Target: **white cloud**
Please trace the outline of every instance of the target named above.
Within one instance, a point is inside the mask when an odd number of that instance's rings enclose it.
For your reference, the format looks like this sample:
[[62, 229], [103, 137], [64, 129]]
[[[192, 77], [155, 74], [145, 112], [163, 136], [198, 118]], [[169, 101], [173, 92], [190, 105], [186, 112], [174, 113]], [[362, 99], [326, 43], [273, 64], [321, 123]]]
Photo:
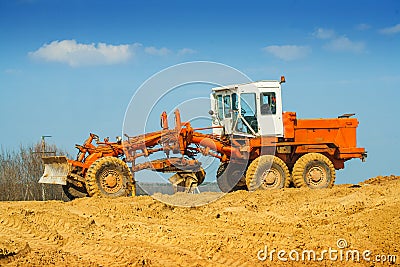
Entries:
[[[332, 51], [345, 52], [349, 52], [358, 53], [365, 52], [365, 43], [363, 42], [350, 40], [349, 38], [343, 35], [341, 36], [337, 35], [334, 30], [330, 29], [319, 28], [311, 34], [316, 38], [325, 40], [324, 48]], [[366, 24], [360, 24], [356, 26], [358, 30], [367, 30], [370, 26]]]
[[180, 56], [192, 54], [196, 53], [198, 51], [188, 48], [183, 48], [181, 49], [176, 53]]
[[324, 46], [327, 49], [333, 51], [351, 52], [358, 53], [365, 52], [365, 44], [362, 42], [355, 42], [350, 40], [350, 39], [345, 36], [343, 36], [333, 39]]
[[378, 31], [382, 34], [391, 35], [391, 34], [395, 34], [400, 32], [400, 24], [397, 24], [397, 25], [390, 27], [384, 28]]
[[378, 79], [383, 82], [392, 83], [397, 83], [397, 85], [400, 81], [400, 75], [385, 75], [378, 78]]
[[100, 65], [115, 64], [124, 62], [131, 58], [135, 52], [131, 49], [141, 45], [136, 43], [132, 45], [127, 44], [119, 45], [112, 45], [103, 43], [93, 44], [95, 43], [88, 44], [78, 43], [74, 40], [63, 40], [61, 41], [54, 41], [49, 44], [45, 44], [35, 51], [29, 52], [29, 56], [33, 58], [50, 62], [58, 62], [67, 64], [74, 67], [86, 65]]
[[4, 73], [10, 75], [18, 74], [22, 73], [22, 71], [18, 69], [11, 69], [13, 68], [4, 70]]
[[314, 31], [312, 35], [317, 38], [320, 39], [330, 39], [334, 37], [335, 35], [335, 31], [330, 29], [318, 28], [318, 29]]
[[163, 56], [167, 55], [171, 53], [171, 50], [168, 49], [164, 47], [158, 49], [158, 48], [152, 46], [150, 47], [146, 47], [145, 49], [145, 53], [152, 55]]
[[58, 62], [67, 64], [73, 67], [92, 65], [103, 65], [116, 64], [128, 61], [130, 59], [138, 53], [144, 53], [156, 56], [164, 56], [168, 55], [179, 56], [187, 55], [196, 53], [198, 51], [188, 48], [183, 48], [175, 52], [165, 47], [159, 48], [152, 46], [145, 47], [141, 49], [137, 49], [144, 46], [140, 43], [128, 44], [114, 45], [102, 43], [94, 44], [96, 43], [87, 44], [79, 43], [75, 40], [58, 40], [44, 45], [35, 51], [27, 53], [29, 56], [34, 59], [50, 62]]
[[370, 29], [371, 27], [370, 25], [363, 23], [361, 23], [355, 26], [356, 31], [357, 30], [362, 31]]
[[307, 46], [287, 45], [277, 46], [279, 45], [271, 45], [273, 46], [268, 46], [263, 48], [263, 50], [283, 60], [288, 61], [299, 59], [306, 57], [311, 51], [311, 50], [312, 49]]

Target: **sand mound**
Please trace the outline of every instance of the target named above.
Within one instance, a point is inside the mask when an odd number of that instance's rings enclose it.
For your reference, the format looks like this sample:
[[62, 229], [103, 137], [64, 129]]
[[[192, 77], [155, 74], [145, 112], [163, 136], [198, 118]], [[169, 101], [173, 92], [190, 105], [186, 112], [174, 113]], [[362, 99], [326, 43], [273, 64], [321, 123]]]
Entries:
[[[46, 202], [0, 202], [0, 247], [4, 252], [0, 253], [0, 266], [211, 266], [378, 266], [382, 264], [375, 256], [388, 260], [393, 254], [398, 256], [397, 265], [400, 261], [400, 184], [397, 178], [375, 178], [365, 181], [369, 186], [354, 187], [339, 185], [331, 189], [315, 190], [290, 188], [285, 190], [248, 192], [242, 191], [226, 194], [216, 201], [202, 207], [176, 207], [162, 203], [148, 196], [113, 199], [85, 198], [69, 202], [50, 201]], [[173, 196], [157, 195], [159, 199], [178, 202], [184, 205], [188, 201], [200, 201], [202, 196], [206, 199], [215, 197], [212, 192], [185, 196], [178, 194]], [[354, 262], [351, 257], [355, 250], [360, 252], [359, 262]], [[336, 259], [329, 258], [329, 254], [322, 251], [337, 250]], [[372, 251], [366, 259], [362, 258], [362, 253], [368, 250]], [[351, 255], [345, 255], [350, 249]], [[278, 259], [278, 250], [282, 253]], [[315, 257], [310, 251], [316, 252]]]
[[369, 179], [361, 183], [362, 184], [378, 184], [387, 183], [385, 182], [396, 180], [400, 182], [400, 176], [391, 175], [389, 176], [377, 176]]

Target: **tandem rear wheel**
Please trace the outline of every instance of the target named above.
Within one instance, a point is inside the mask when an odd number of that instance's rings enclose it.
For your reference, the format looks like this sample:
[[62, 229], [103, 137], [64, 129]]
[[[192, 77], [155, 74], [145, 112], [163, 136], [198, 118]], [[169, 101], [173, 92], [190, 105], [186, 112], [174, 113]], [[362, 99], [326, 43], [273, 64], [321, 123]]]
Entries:
[[319, 153], [309, 153], [302, 156], [298, 159], [294, 165], [292, 173], [293, 182], [296, 187], [308, 187], [312, 189], [327, 188], [332, 188], [335, 181], [336, 174], [334, 166], [330, 159], [324, 155]]
[[290, 181], [290, 175], [289, 170], [287, 166], [284, 161], [277, 157], [273, 155], [262, 155], [252, 161], [248, 168], [246, 172], [246, 183], [249, 191], [254, 191], [258, 189], [278, 189], [286, 187], [289, 187]]

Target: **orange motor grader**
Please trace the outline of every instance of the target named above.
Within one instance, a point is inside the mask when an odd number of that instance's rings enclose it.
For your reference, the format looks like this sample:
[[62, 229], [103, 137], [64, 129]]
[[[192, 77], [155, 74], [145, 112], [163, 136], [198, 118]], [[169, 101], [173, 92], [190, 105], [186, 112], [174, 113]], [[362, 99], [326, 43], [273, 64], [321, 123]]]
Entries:
[[[127, 135], [125, 141], [118, 137], [115, 143], [105, 139], [102, 143], [94, 133], [81, 145], [75, 145], [79, 151], [76, 160], [68, 159], [64, 156], [44, 157], [45, 171], [39, 182], [44, 183], [62, 184], [67, 195], [70, 199], [86, 196], [102, 196], [113, 197], [126, 196], [135, 193], [135, 183], [134, 174], [141, 170], [148, 169], [160, 172], [169, 172], [176, 173], [169, 179], [176, 190], [190, 192], [204, 181], [205, 173], [196, 157], [199, 153], [220, 159], [220, 165], [217, 172], [217, 183], [222, 192], [228, 192], [240, 189], [253, 191], [259, 189], [276, 189], [290, 186], [316, 188], [331, 188], [335, 180], [335, 170], [344, 169], [344, 162], [353, 158], [359, 158], [364, 161], [367, 155], [364, 148], [357, 147], [356, 139], [357, 119], [351, 117], [355, 114], [345, 114], [337, 118], [321, 119], [298, 119], [295, 112], [284, 112], [282, 108], [281, 85], [285, 80], [282, 75], [281, 80], [263, 81], [212, 88], [210, 113], [212, 124], [209, 128], [193, 128], [189, 122], [182, 122], [179, 111], [175, 110], [175, 128], [169, 129], [166, 111], [161, 116], [161, 130], [133, 137]], [[144, 157], [149, 160], [136, 165], [136, 159]], [[151, 161], [149, 155], [160, 155], [159, 151], [163, 156]], [[207, 129], [213, 129], [213, 134], [201, 133]]]

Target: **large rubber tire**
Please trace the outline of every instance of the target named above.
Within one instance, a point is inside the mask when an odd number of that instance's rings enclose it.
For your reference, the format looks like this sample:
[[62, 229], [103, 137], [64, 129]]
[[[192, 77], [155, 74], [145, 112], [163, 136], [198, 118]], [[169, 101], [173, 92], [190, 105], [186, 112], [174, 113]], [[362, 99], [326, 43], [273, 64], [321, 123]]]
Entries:
[[258, 189], [278, 189], [286, 187], [289, 187], [290, 181], [290, 173], [288, 168], [286, 164], [279, 158], [275, 156], [271, 155], [262, 155], [252, 161], [247, 170], [246, 175], [246, 183], [249, 191], [254, 191]]
[[72, 183], [67, 182], [67, 184], [66, 185], [62, 185], [63, 190], [65, 194], [69, 200], [73, 200], [79, 198], [81, 198], [89, 196], [87, 190], [86, 192], [86, 188], [78, 187]]
[[294, 165], [292, 174], [295, 187], [308, 187], [313, 189], [326, 188], [331, 188], [334, 184], [336, 175], [334, 166], [329, 158], [319, 153], [308, 153], [299, 158]]
[[245, 182], [245, 176], [246, 166], [232, 163], [221, 163], [217, 171], [217, 182], [218, 186], [222, 192], [226, 193], [235, 191], [240, 190], [247, 190], [247, 186]]
[[132, 175], [128, 167], [125, 162], [118, 158], [114, 157], [104, 157], [95, 161], [88, 169], [85, 177], [86, 181], [86, 185], [88, 192], [90, 196], [101, 196], [105, 197], [114, 198], [124, 196], [129, 196], [133, 192], [135, 195], [135, 184], [133, 180]]

